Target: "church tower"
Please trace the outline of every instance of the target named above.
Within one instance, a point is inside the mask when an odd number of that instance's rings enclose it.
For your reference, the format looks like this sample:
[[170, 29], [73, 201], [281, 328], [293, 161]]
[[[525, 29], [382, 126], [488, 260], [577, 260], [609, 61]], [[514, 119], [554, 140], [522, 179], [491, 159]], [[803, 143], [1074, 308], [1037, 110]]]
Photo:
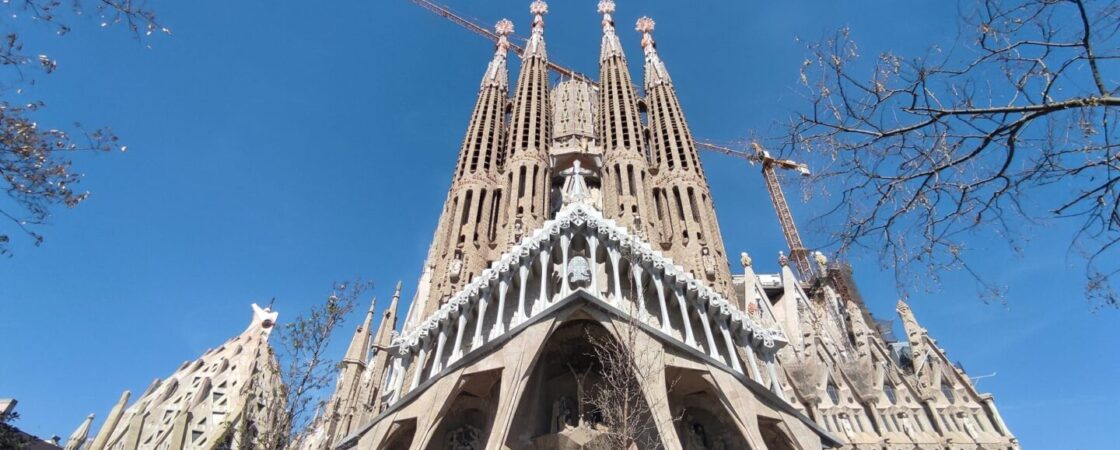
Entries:
[[422, 284], [427, 284], [414, 300], [425, 306], [417, 312], [426, 313], [439, 307], [440, 302], [449, 297], [462, 286], [464, 282], [480, 272], [489, 262], [492, 250], [498, 244], [504, 197], [502, 171], [506, 153], [506, 108], [508, 101], [508, 76], [507, 59], [509, 44], [506, 37], [513, 32], [513, 24], [507, 20], [501, 20], [494, 29], [500, 37], [494, 54], [483, 76], [476, 102], [459, 154], [450, 189], [429, 253], [426, 273]]
[[653, 195], [657, 210], [657, 221], [660, 225], [660, 246], [670, 254], [675, 261], [686, 263], [697, 277], [703, 279], [720, 292], [730, 292], [731, 280], [729, 267], [706, 177], [700, 162], [692, 135], [684, 116], [672, 81], [664, 63], [659, 56], [653, 36], [654, 21], [646, 16], [637, 22], [637, 28], [643, 35], [641, 43], [645, 54], [645, 70], [644, 83], [655, 171]]
[[[743, 273], [732, 277], [707, 181], [673, 83], [654, 43], [652, 19], [638, 20], [644, 57], [643, 99], [633, 85], [614, 21], [615, 1], [599, 1], [602, 28], [598, 84], [576, 75], [551, 86], [544, 37], [545, 2], [531, 3], [532, 32], [523, 49], [519, 77], [512, 98], [507, 98], [506, 56], [512, 25], [506, 20], [497, 25], [498, 49], [487, 70], [423, 275], [401, 331], [394, 334], [400, 286], [375, 335], [371, 335], [372, 314], [354, 336], [333, 401], [354, 411], [346, 427], [329, 431], [325, 420], [299, 449], [510, 449], [623, 448], [792, 450], [834, 448], [1015, 450], [1019, 446], [1000, 418], [990, 396], [976, 392], [963, 371], [954, 367], [903, 304], [899, 304], [908, 340], [898, 343], [873, 330], [864, 305], [842, 297], [820, 280], [799, 280], [781, 256], [777, 273], [756, 273], [750, 258], [742, 253]], [[595, 396], [618, 394], [619, 383], [630, 385], [624, 400], [605, 402]]]
[[632, 82], [624, 52], [616, 32], [612, 15], [615, 10], [614, 0], [601, 0], [598, 5], [598, 10], [602, 16], [603, 33], [600, 54], [600, 88], [597, 130], [601, 146], [604, 150], [603, 191], [603, 210], [606, 216], [625, 226], [640, 236], [653, 237], [649, 232], [654, 231], [652, 218], [653, 208], [649, 189], [652, 185], [639, 107], [639, 98]]
[[513, 100], [506, 149], [508, 160], [505, 169], [505, 189], [509, 198], [502, 216], [505, 237], [501, 243], [505, 246], [516, 244], [530, 231], [540, 226], [548, 217], [551, 179], [548, 161], [548, 151], [552, 136], [552, 121], [550, 104], [548, 59], [544, 37], [544, 16], [548, 11], [547, 3], [538, 0], [531, 3], [530, 10], [533, 15], [532, 31], [523, 51], [520, 72]]

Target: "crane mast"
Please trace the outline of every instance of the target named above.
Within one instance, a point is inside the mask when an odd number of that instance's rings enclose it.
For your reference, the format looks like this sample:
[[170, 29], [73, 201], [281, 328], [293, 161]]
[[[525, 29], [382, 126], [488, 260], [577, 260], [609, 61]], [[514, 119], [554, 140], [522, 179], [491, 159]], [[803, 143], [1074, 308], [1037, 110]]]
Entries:
[[[785, 195], [774, 169], [776, 161], [767, 156], [762, 159], [762, 173], [785, 238], [790, 251], [791, 255], [803, 280], [807, 280], [812, 276], [813, 272], [808, 253], [802, 241], [788, 205]], [[762, 154], [766, 154], [760, 147], [756, 147]]]

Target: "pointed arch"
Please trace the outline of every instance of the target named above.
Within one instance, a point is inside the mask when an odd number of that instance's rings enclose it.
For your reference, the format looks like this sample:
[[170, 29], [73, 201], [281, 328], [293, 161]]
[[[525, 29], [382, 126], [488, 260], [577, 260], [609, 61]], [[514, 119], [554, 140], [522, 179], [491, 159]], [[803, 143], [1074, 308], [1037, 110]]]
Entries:
[[[581, 313], [584, 317], [566, 321], [555, 328], [542, 346], [529, 376], [525, 391], [517, 402], [516, 412], [507, 434], [506, 446], [510, 448], [568, 448], [563, 445], [570, 442], [575, 433], [590, 437], [590, 443], [606, 443], [607, 435], [602, 430], [608, 412], [598, 410], [589, 398], [604, 387], [602, 360], [596, 357], [593, 341], [600, 339], [618, 340], [603, 325]], [[640, 401], [631, 409], [647, 415], [649, 410], [643, 394], [639, 393]], [[660, 443], [656, 430], [649, 430], [648, 435], [643, 434], [643, 440]]]

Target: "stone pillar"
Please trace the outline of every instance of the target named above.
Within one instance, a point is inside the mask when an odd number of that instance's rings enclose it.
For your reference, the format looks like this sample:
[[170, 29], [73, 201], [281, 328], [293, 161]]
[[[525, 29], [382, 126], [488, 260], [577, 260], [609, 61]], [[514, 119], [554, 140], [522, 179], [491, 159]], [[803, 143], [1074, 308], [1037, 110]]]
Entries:
[[659, 304], [661, 311], [661, 331], [668, 335], [671, 335], [670, 321], [664, 289], [663, 278], [663, 274], [658, 272], [653, 272], [653, 279], [657, 292]]
[[506, 273], [501, 275], [499, 282], [498, 299], [498, 308], [496, 312], [496, 316], [489, 338], [492, 340], [501, 335], [505, 332], [504, 322], [506, 297], [509, 285], [510, 274]]
[[614, 283], [612, 297], [610, 303], [616, 306], [619, 306], [621, 301], [620, 272], [619, 264], [621, 253], [616, 249], [612, 248], [608, 248], [608, 252], [612, 265], [612, 275]]
[[718, 320], [720, 332], [723, 339], [728, 353], [729, 365], [738, 373], [742, 374], [743, 372], [733, 339], [728, 329], [729, 325], [727, 320]]
[[716, 343], [711, 329], [710, 320], [711, 319], [707, 312], [707, 305], [696, 305], [695, 307], [706, 338], [709, 356], [718, 361], [722, 361], [722, 360], [716, 347]]
[[449, 324], [441, 322], [437, 339], [436, 350], [433, 356], [434, 358], [429, 375], [429, 378], [433, 377], [442, 370], [442, 360], [444, 348], [446, 343]]
[[548, 307], [549, 303], [548, 290], [548, 286], [551, 280], [550, 265], [550, 243], [542, 246], [540, 254], [540, 260], [541, 272], [539, 297], [532, 307], [531, 315], [535, 315], [544, 309]]
[[686, 295], [681, 287], [674, 284], [673, 289], [676, 299], [677, 299], [685, 333], [684, 337], [686, 345], [696, 348], [697, 346], [691, 325], [688, 310]]
[[519, 291], [518, 308], [512, 320], [511, 328], [518, 325], [527, 319], [525, 308], [526, 293], [529, 270], [530, 270], [528, 264], [531, 264], [531, 260], [525, 259], [527, 260], [522, 261], [519, 270], [519, 278], [520, 284]]
[[561, 288], [559, 294], [561, 298], [566, 297], [570, 291], [568, 276], [568, 270], [569, 250], [571, 239], [570, 231], [562, 234], [560, 238], [562, 263], [560, 276], [561, 282]]
[[461, 358], [463, 354], [462, 347], [462, 342], [464, 333], [470, 313], [470, 308], [469, 303], [467, 305], [463, 305], [460, 307], [457, 326], [456, 335], [453, 347], [452, 352], [449, 358], [449, 364], [454, 362]]
[[631, 273], [635, 281], [635, 288], [636, 292], [633, 293], [635, 302], [637, 309], [635, 317], [640, 321], [644, 323], [648, 314], [646, 311], [642, 276], [643, 278], [643, 269], [640, 263], [634, 261], [631, 265]]
[[478, 311], [476, 319], [475, 329], [471, 344], [471, 349], [472, 351], [480, 347], [483, 343], [483, 337], [482, 330], [485, 320], [485, 314], [487, 309], [490, 293], [488, 289], [485, 289], [479, 292], [478, 307]]
[[591, 270], [591, 280], [590, 284], [592, 292], [597, 298], [600, 294], [598, 279], [598, 262], [597, 258], [598, 238], [593, 232], [586, 237], [589, 250], [589, 258]]
[[410, 384], [409, 390], [412, 391], [418, 386], [422, 377], [423, 365], [427, 355], [427, 349], [430, 344], [430, 337], [426, 336], [421, 338], [420, 349], [418, 357], [413, 363], [417, 365], [415, 370], [413, 379]]

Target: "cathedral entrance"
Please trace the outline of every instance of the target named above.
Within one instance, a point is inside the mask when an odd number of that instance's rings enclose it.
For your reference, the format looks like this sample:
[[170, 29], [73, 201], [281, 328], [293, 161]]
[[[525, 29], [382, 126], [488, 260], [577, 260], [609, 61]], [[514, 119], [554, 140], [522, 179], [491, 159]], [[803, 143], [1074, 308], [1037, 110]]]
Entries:
[[[620, 404], [613, 408], [604, 408], [603, 396], [610, 383], [604, 383], [604, 374], [612, 373], [596, 355], [596, 342], [613, 338], [599, 323], [589, 320], [574, 320], [563, 324], [552, 333], [541, 352], [518, 407], [506, 444], [510, 448], [545, 450], [560, 449], [617, 449], [620, 436], [610, 425], [619, 421], [620, 411], [624, 411], [634, 423], [649, 423], [649, 409], [643, 400], [629, 405]], [[636, 441], [653, 445], [632, 444], [630, 448], [662, 448], [654, 427], [646, 427], [632, 432]]]

